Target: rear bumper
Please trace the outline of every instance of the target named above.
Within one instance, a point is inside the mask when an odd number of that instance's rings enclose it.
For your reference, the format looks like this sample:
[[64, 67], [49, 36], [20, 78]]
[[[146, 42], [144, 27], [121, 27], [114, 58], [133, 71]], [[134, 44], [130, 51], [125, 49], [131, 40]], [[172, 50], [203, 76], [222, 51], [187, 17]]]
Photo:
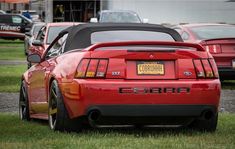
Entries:
[[216, 112], [216, 107], [213, 105], [93, 105], [86, 110], [86, 112], [87, 116], [90, 112], [95, 110], [99, 111], [101, 116], [118, 116], [122, 117], [123, 116], [132, 117], [151, 116], [155, 117], [168, 116], [185, 116], [196, 117], [201, 116], [203, 112], [208, 111], [210, 111], [214, 113]]
[[[111, 80], [88, 80], [76, 79], [69, 83], [59, 83], [64, 98], [65, 104], [71, 118], [74, 118], [79, 116], [86, 115], [95, 108], [98, 108], [103, 115], [110, 116], [184, 116], [199, 116], [206, 108], [212, 109], [212, 111], [216, 111], [219, 104], [220, 94], [220, 82], [218, 79], [212, 80], [159, 80], [121, 80], [115, 79]], [[131, 92], [120, 93], [120, 88], [131, 88]], [[151, 88], [161, 88], [161, 92], [150, 92]], [[190, 91], [178, 92], [178, 88], [186, 88]], [[175, 90], [169, 89], [171, 90], [164, 90], [167, 88], [174, 88]], [[137, 87], [140, 92], [135, 92]], [[148, 91], [144, 92], [146, 88]]]
[[231, 68], [218, 68], [219, 74], [220, 75], [220, 79], [225, 80], [235, 80], [235, 69]]
[[[196, 118], [206, 119], [206, 115], [212, 116], [216, 115], [217, 111], [215, 106], [211, 105], [95, 105], [88, 108], [86, 112], [90, 121], [95, 124], [101, 125], [114, 124], [112, 125], [125, 124], [137, 124], [154, 125], [158, 124], [159, 125], [186, 125]], [[96, 115], [91, 115], [94, 114]]]

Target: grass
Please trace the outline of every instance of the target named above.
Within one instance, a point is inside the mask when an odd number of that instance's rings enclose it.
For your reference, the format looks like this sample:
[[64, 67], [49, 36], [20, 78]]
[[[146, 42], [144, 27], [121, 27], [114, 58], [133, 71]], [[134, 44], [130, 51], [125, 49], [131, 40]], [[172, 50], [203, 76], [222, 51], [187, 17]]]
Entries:
[[8, 44], [14, 45], [14, 44], [18, 46], [18, 44], [23, 44], [24, 41], [22, 40], [16, 39], [18, 40], [10, 40], [0, 39], [0, 45], [5, 44], [9, 45]]
[[218, 130], [214, 133], [206, 133], [189, 130], [162, 129], [150, 128], [146, 129], [122, 128], [123, 129], [108, 128], [85, 130], [79, 133], [66, 133], [54, 132], [48, 129], [47, 122], [36, 121], [28, 122], [20, 121], [17, 115], [13, 114], [0, 113], [0, 148], [35, 148], [33, 149], [42, 148], [62, 148], [66, 149], [79, 148], [92, 148], [90, 149], [99, 148], [131, 148], [135, 149], [162, 148], [172, 148], [176, 149], [189, 148], [221, 149], [226, 148], [235, 148], [235, 115], [224, 113], [219, 115]]
[[26, 58], [26, 56], [24, 54], [24, 45], [22, 41], [18, 40], [10, 41], [12, 40], [0, 40], [0, 60], [25, 60]]
[[18, 92], [20, 87], [21, 79], [22, 74], [26, 71], [27, 67], [26, 65], [0, 65], [0, 92]]
[[225, 80], [221, 82], [222, 89], [228, 89], [235, 90], [235, 80]]

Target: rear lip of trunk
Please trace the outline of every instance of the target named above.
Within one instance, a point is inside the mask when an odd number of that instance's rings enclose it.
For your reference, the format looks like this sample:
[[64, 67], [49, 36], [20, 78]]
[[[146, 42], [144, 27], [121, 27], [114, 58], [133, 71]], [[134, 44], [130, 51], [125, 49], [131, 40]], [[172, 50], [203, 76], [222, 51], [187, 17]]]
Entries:
[[165, 53], [170, 52], [174, 52], [177, 50], [127, 50], [127, 52], [167, 52]]
[[[204, 46], [212, 44], [224, 44], [222, 45], [227, 44], [233, 44], [234, 43], [235, 45], [235, 38], [217, 38], [213, 39], [202, 40], [198, 43], [201, 44], [203, 46]], [[220, 42], [223, 41], [223, 43]]]
[[234, 38], [218, 38], [210, 39], [202, 40], [206, 42], [216, 40], [225, 40], [230, 41], [231, 40], [235, 40], [235, 36]]

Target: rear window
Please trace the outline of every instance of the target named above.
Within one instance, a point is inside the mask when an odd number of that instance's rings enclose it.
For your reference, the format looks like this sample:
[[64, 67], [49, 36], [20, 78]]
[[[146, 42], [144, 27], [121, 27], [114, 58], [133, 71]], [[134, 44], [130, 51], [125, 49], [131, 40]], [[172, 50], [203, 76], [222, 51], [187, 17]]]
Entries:
[[61, 31], [69, 27], [70, 26], [52, 26], [54, 27], [49, 27], [47, 40], [47, 44], [50, 44], [57, 36]]
[[175, 41], [172, 36], [166, 33], [161, 32], [147, 31], [126, 30], [115, 30], [113, 31], [103, 31], [95, 32], [91, 34], [91, 44], [93, 44], [103, 42], [111, 42], [128, 41]]
[[192, 32], [196, 35], [198, 39], [203, 40], [209, 39], [226, 38], [235, 38], [235, 26], [204, 26], [202, 27], [195, 27], [191, 28]]

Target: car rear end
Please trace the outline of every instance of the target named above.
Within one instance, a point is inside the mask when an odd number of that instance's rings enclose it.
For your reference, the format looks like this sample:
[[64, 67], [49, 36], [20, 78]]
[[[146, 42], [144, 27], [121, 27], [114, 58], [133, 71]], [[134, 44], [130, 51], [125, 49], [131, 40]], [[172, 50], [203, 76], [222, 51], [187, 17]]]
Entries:
[[227, 79], [225, 80], [231, 79], [235, 80], [235, 38], [225, 38], [223, 39], [205, 40], [202, 44], [206, 49], [208, 51], [212, 54], [218, 67], [219, 73], [222, 80]]
[[211, 53], [214, 58], [218, 68], [221, 80], [235, 79], [235, 26], [233, 25], [219, 24], [216, 24], [212, 25], [204, 25], [193, 27], [191, 28], [192, 32], [196, 35], [197, 39], [201, 40], [200, 44], [208, 51]]
[[87, 49], [86, 53], [79, 63], [72, 83], [66, 83], [62, 85], [63, 95], [71, 118], [87, 115], [90, 123], [98, 125], [111, 124], [133, 124], [150, 125], [154, 124], [163, 125], [186, 125], [197, 119], [210, 119], [217, 115], [220, 96], [220, 82], [218, 78], [218, 74], [216, 65], [212, 56], [205, 51], [201, 46], [194, 44], [175, 42], [144, 42], [125, 42], [96, 44]]

